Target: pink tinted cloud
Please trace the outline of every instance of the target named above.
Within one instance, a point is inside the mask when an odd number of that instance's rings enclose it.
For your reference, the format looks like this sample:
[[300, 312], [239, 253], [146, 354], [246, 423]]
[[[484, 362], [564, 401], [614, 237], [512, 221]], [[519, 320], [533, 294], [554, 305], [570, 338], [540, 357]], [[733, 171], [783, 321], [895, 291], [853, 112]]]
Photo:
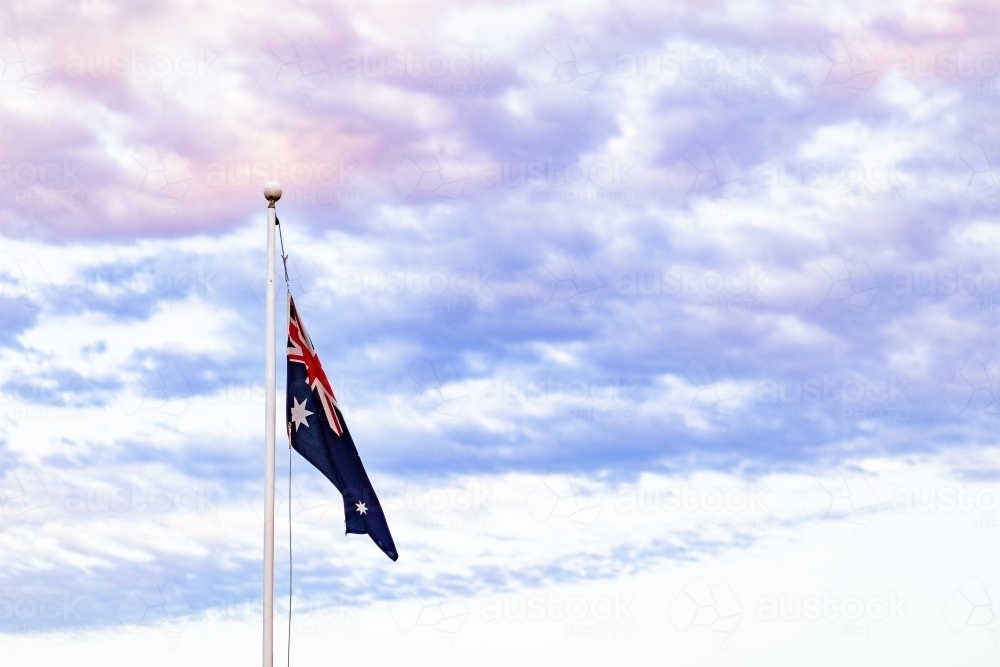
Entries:
[[[339, 99], [322, 56], [323, 40], [351, 43], [343, 15], [318, 16], [304, 7], [281, 12], [282, 21], [248, 21], [216, 11], [185, 25], [177, 25], [178, 4], [156, 10], [124, 6], [99, 15], [88, 15], [72, 2], [65, 7], [43, 16], [23, 13], [4, 23], [8, 34], [3, 43], [7, 105], [0, 112], [5, 132], [0, 139], [0, 227], [4, 234], [58, 238], [171, 234], [217, 230], [241, 224], [263, 201], [259, 191], [264, 179], [283, 178], [291, 185], [317, 192], [358, 180], [379, 141], [379, 130], [350, 99]], [[249, 13], [263, 14], [263, 7], [251, 7]]]
[[[650, 48], [679, 29], [709, 41], [736, 43], [770, 40], [774, 48], [797, 52], [783, 64], [796, 70], [836, 27], [803, 18], [792, 35], [789, 19], [765, 15], [757, 26], [737, 29], [735, 4], [650, 10], [640, 5], [599, 9], [591, 15], [575, 15], [572, 8], [546, 10], [510, 39], [519, 44], [513, 52], [489, 61], [490, 96], [450, 96], [429, 84], [453, 79], [410, 70], [401, 77], [386, 72], [397, 57], [443, 55], [435, 67], [467, 67], [474, 61], [476, 45], [487, 43], [463, 30], [464, 19], [478, 12], [496, 12], [500, 16], [525, 9], [502, 3], [339, 4], [299, 2], [274, 10], [270, 3], [120, 5], [81, 5], [69, 2], [1, 9], [7, 103], [0, 112], [5, 134], [0, 140], [0, 233], [55, 239], [103, 236], [123, 237], [223, 230], [243, 223], [261, 207], [261, 183], [270, 178], [282, 179], [292, 200], [338, 212], [348, 203], [360, 208], [394, 195], [391, 173], [413, 144], [445, 140], [474, 156], [507, 148], [511, 134], [527, 117], [513, 115], [500, 95], [508, 88], [537, 92], [521, 71], [550, 34], [585, 35], [605, 60], [606, 79], [612, 79], [615, 52], [629, 46], [629, 35], [641, 35]], [[858, 32], [877, 64], [876, 80], [912, 48], [942, 54], [959, 42], [978, 52], [994, 53], [997, 9], [988, 4], [935, 5], [946, 21], [879, 14]], [[560, 115], [547, 118], [554, 150], [560, 150]], [[614, 95], [587, 97], [592, 109], [614, 108]], [[509, 125], [508, 135], [490, 133], [496, 125]], [[833, 37], [848, 44], [854, 37], [846, 32]], [[819, 110], [829, 99], [811, 102]]]

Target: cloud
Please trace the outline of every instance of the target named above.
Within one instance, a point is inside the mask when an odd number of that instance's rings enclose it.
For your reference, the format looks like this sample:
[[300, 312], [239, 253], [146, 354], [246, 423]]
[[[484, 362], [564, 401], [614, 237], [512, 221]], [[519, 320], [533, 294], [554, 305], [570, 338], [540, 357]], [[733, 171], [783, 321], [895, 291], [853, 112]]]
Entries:
[[[900, 468], [899, 486], [920, 473], [909, 462], [963, 448], [989, 472], [996, 424], [996, 332], [1000, 283], [993, 258], [1000, 138], [983, 120], [995, 104], [996, 38], [988, 29], [992, 8], [938, 7], [934, 26], [857, 6], [852, 27], [812, 7], [748, 21], [735, 3], [704, 13], [690, 6], [574, 8], [412, 5], [387, 16], [364, 7], [294, 6], [275, 20], [263, 3], [249, 2], [238, 26], [225, 3], [179, 25], [177, 3], [150, 8], [0, 11], [0, 84], [3, 88], [0, 147], [0, 524], [10, 569], [0, 589], [44, 601], [80, 596], [81, 617], [44, 619], [39, 628], [134, 626], [179, 629], [187, 619], [258, 597], [265, 213], [261, 185], [273, 177], [285, 186], [279, 210], [291, 285], [366, 462], [387, 505], [403, 558], [395, 569], [371, 556], [368, 542], [344, 537], [333, 495], [297, 463], [293, 526], [303, 543], [299, 567], [318, 585], [310, 604], [365, 606], [412, 596], [422, 602], [612, 579], [625, 567], [646, 570], [738, 552], [836, 519], [835, 512], [804, 512], [802, 498], [851, 505], [855, 487], [887, 497], [870, 457]], [[705, 504], [763, 479], [782, 491], [781, 504], [759, 513], [702, 511]], [[720, 577], [702, 573], [690, 598], [722, 619]], [[674, 493], [694, 489], [699, 511], [672, 512]], [[859, 506], [875, 524], [885, 508], [867, 498]], [[631, 500], [652, 502], [657, 511], [618, 511]], [[953, 460], [934, 474], [950, 480]]]

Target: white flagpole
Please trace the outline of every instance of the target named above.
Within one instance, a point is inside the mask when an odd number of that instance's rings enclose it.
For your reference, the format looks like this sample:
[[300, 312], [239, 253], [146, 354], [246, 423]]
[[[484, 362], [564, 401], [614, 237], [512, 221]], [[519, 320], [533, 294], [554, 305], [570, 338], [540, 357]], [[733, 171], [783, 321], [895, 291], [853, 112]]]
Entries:
[[275, 235], [276, 217], [275, 202], [280, 199], [282, 192], [280, 184], [275, 181], [265, 183], [264, 196], [269, 202], [267, 212], [267, 279], [266, 312], [265, 377], [266, 392], [265, 437], [265, 485], [264, 576], [263, 607], [263, 667], [273, 667], [273, 602], [274, 570], [275, 462], [276, 401], [276, 357], [275, 264]]

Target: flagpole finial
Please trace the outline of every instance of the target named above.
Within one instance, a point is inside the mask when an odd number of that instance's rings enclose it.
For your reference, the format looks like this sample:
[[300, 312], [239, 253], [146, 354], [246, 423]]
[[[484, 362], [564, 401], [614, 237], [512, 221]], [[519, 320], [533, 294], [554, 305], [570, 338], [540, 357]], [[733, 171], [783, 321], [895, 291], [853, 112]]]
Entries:
[[269, 203], [269, 207], [273, 207], [274, 203], [280, 199], [282, 195], [282, 189], [280, 185], [277, 181], [271, 180], [264, 185], [264, 195]]

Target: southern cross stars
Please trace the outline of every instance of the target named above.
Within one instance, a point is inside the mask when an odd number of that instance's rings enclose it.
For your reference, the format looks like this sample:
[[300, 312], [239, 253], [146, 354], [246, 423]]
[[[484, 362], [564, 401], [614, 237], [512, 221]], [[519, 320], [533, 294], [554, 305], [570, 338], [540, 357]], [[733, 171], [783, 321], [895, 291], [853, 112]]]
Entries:
[[367, 508], [365, 504], [362, 502], [358, 502], [356, 506], [356, 509], [359, 514], [363, 515], [367, 512]]
[[290, 411], [291, 417], [297, 431], [300, 425], [305, 425], [308, 429], [309, 425], [307, 419], [308, 416], [314, 414], [306, 408], [305, 401], [299, 403], [293, 396], [293, 406]]

